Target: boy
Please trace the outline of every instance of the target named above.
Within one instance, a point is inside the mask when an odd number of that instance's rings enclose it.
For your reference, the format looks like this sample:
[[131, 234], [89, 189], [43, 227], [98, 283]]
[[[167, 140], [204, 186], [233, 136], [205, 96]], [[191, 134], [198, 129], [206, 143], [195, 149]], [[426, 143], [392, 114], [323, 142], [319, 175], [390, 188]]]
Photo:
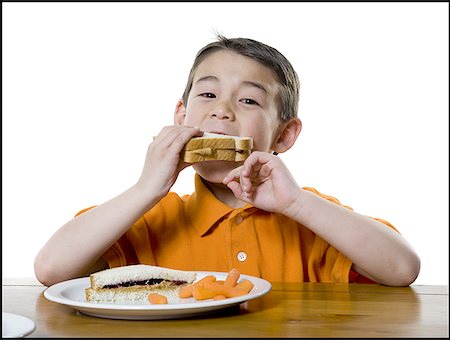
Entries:
[[[36, 276], [45, 286], [111, 267], [141, 263], [186, 270], [229, 271], [233, 266], [245, 274], [262, 277], [270, 281], [301, 282], [373, 282], [396, 286], [407, 286], [415, 280], [419, 272], [420, 260], [406, 240], [387, 222], [358, 214], [331, 197], [323, 195], [311, 188], [300, 188], [277, 154], [290, 150], [303, 127], [297, 113], [299, 94], [299, 80], [289, 61], [274, 48], [250, 39], [228, 39], [219, 36], [218, 41], [205, 46], [197, 55], [183, 96], [176, 106], [173, 126], [164, 127], [149, 147], [142, 173], [135, 185], [116, 197], [98, 206], [84, 210], [57, 231], [37, 255], [35, 262]], [[180, 171], [190, 165], [180, 161], [180, 153], [189, 139], [209, 132], [252, 137], [254, 142], [253, 152], [245, 162], [210, 161], [193, 164], [195, 171], [195, 193], [181, 197], [169, 192]]]

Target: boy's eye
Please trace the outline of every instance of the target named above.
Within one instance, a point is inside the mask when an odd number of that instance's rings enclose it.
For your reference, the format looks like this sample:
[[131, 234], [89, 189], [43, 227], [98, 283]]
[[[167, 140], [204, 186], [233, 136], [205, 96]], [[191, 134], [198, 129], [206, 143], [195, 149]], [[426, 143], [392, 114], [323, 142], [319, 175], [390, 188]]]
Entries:
[[201, 94], [200, 95], [200, 96], [208, 98], [216, 98], [215, 94], [211, 93], [203, 93]]
[[244, 104], [253, 105], [259, 105], [255, 100], [246, 98], [241, 100]]

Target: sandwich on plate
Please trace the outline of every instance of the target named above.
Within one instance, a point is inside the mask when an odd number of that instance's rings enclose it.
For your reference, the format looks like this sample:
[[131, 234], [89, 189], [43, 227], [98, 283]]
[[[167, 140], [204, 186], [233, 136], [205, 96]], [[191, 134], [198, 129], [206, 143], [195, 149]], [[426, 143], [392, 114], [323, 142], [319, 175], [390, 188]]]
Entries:
[[178, 299], [179, 290], [184, 286], [193, 283], [196, 278], [196, 272], [184, 271], [154, 266], [139, 264], [113, 268], [97, 272], [90, 275], [90, 282], [91, 286], [85, 289], [86, 300], [91, 302], [110, 303], [123, 303], [121, 304], [148, 302], [147, 298], [150, 293], [156, 293], [166, 296], [169, 303]]
[[250, 137], [246, 137], [232, 136], [205, 132], [203, 136], [199, 137], [194, 137], [189, 140], [182, 151], [181, 158], [188, 163], [193, 163], [205, 161], [219, 160], [226, 161], [232, 161], [236, 162], [243, 161], [250, 155], [253, 147], [253, 139]]

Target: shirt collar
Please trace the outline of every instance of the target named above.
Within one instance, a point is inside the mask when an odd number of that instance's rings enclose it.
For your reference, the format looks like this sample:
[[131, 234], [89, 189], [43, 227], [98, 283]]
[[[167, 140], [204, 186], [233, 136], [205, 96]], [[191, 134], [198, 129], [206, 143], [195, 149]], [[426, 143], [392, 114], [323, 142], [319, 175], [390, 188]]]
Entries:
[[[235, 209], [228, 206], [215, 197], [211, 191], [206, 186], [199, 175], [195, 173], [195, 191], [189, 198], [187, 205], [187, 215], [192, 225], [196, 230], [200, 236], [204, 236], [214, 224]], [[241, 210], [251, 207], [248, 203], [244, 208], [240, 209]]]

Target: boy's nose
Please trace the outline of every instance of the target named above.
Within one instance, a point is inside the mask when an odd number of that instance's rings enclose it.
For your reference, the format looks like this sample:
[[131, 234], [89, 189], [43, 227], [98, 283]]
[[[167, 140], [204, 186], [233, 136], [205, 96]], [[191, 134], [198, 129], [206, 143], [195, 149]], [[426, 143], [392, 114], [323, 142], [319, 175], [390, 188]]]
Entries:
[[229, 106], [224, 104], [220, 104], [210, 111], [210, 117], [212, 118], [216, 118], [222, 120], [234, 120], [235, 116], [233, 111]]

